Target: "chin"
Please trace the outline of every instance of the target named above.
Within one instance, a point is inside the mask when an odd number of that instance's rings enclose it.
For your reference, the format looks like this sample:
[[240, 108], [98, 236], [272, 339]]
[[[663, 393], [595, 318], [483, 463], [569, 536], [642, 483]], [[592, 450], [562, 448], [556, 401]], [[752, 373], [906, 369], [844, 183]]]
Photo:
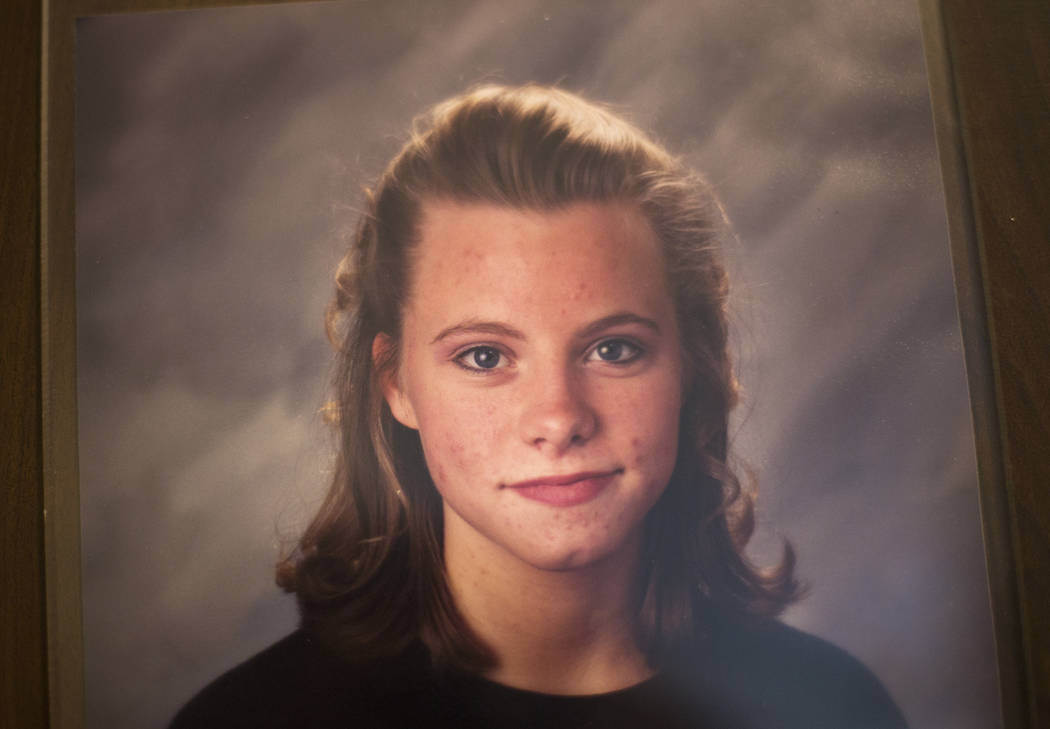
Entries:
[[602, 545], [591, 544], [587, 545], [548, 545], [544, 548], [536, 548], [517, 552], [518, 558], [537, 569], [552, 572], [572, 572], [602, 565], [617, 557], [623, 557], [629, 555], [628, 544], [634, 544], [633, 539], [623, 543]]

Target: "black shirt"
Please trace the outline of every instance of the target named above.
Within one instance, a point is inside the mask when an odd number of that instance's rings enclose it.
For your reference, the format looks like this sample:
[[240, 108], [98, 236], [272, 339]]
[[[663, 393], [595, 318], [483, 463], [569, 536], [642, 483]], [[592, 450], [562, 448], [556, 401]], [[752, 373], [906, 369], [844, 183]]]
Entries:
[[704, 635], [654, 678], [624, 690], [592, 696], [555, 696], [509, 688], [475, 676], [444, 674], [433, 671], [422, 646], [397, 660], [363, 666], [344, 661], [304, 631], [297, 631], [215, 680], [180, 711], [170, 729], [254, 728], [387, 729], [426, 727], [468, 729], [624, 729], [628, 728], [795, 729], [906, 729], [905, 721], [881, 684], [862, 664], [837, 647], [775, 621], [728, 618], [709, 623]]

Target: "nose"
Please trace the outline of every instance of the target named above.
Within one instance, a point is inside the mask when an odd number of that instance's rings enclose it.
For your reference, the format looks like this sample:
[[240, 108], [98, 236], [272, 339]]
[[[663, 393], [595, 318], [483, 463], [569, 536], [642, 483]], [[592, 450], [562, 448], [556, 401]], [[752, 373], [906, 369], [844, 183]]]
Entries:
[[558, 456], [574, 445], [582, 445], [592, 438], [598, 427], [598, 416], [588, 400], [585, 388], [569, 371], [548, 372], [537, 373], [533, 385], [526, 394], [521, 424], [521, 434], [527, 444]]

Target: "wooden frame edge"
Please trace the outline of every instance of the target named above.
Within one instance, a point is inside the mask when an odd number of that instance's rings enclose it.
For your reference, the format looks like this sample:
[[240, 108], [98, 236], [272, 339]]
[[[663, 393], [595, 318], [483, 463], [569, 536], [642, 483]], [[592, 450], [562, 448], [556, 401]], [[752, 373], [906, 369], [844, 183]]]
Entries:
[[944, 188], [957, 307], [960, 320], [978, 466], [981, 516], [998, 664], [1001, 712], [1005, 729], [1027, 729], [1025, 675], [1017, 576], [1013, 547], [1012, 510], [1006, 483], [989, 326], [984, 279], [984, 265], [980, 252], [973, 203], [972, 183], [963, 136], [950, 46], [942, 12], [943, 0], [919, 0], [923, 39], [938, 155]]
[[48, 685], [50, 725], [53, 729], [79, 729], [85, 722], [84, 653], [82, 622], [79, 482], [77, 458], [76, 309], [76, 274], [74, 180], [74, 155], [75, 21], [72, 4], [43, 0], [41, 79], [41, 320], [43, 484]]

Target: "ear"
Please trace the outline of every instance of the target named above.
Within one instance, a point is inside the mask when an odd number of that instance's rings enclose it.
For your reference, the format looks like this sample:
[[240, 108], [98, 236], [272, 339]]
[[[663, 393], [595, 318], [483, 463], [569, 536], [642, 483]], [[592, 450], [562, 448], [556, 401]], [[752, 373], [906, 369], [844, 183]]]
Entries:
[[373, 367], [377, 377], [379, 386], [394, 418], [403, 425], [409, 428], [418, 430], [418, 423], [410, 401], [404, 388], [396, 366], [386, 361], [392, 356], [393, 343], [388, 335], [381, 332], [373, 338], [372, 351]]

